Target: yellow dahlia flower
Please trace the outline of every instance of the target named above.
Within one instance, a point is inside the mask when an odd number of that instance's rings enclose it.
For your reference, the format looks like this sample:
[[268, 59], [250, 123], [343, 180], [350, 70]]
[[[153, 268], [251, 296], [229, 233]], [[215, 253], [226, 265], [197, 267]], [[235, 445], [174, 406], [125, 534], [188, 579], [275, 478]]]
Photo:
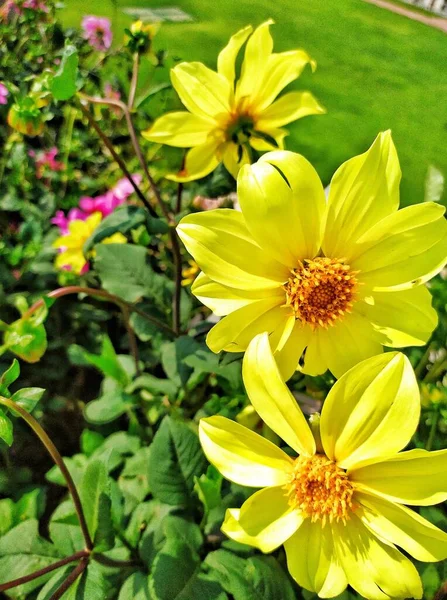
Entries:
[[433, 505], [447, 499], [447, 450], [431, 452], [417, 449], [398, 453], [409, 442], [419, 422], [420, 404], [417, 382], [408, 359], [396, 352], [375, 356], [355, 366], [334, 385], [323, 406], [318, 434], [314, 436], [292, 395], [284, 383], [274, 359], [266, 333], [258, 336], [251, 342], [244, 359], [243, 372], [244, 382], [251, 401], [262, 418], [299, 456], [294, 458], [267, 440], [227, 418], [216, 416], [200, 420], [200, 440], [208, 459], [224, 476], [237, 484], [259, 488], [239, 509], [228, 509], [222, 531], [232, 539], [269, 553], [284, 543], [289, 571], [298, 584], [324, 598], [338, 596], [349, 584], [366, 599], [383, 600], [391, 598], [422, 598], [422, 588], [419, 576], [412, 562], [398, 550], [396, 545], [419, 561], [439, 561], [447, 558], [447, 534], [404, 505], [421, 506]]
[[[304, 50], [295, 50], [276, 54], [272, 53], [273, 43], [268, 27], [274, 22], [270, 19], [253, 31], [251, 26], [246, 27], [231, 37], [227, 45], [218, 56], [217, 73], [199, 62], [181, 63], [171, 70], [171, 81], [182, 102], [189, 112], [172, 112], [162, 116], [143, 135], [147, 140], [178, 147], [192, 148], [186, 155], [184, 170], [167, 178], [177, 181], [190, 181], [206, 176], [222, 161], [229, 172], [235, 177], [242, 165], [252, 162], [252, 150], [265, 151], [283, 147], [283, 140], [287, 133], [281, 126], [308, 115], [326, 112], [309, 92], [290, 92], [275, 101], [279, 93], [290, 83], [297, 79], [308, 62], [314, 71], [317, 65]], [[239, 50], [247, 42], [239, 80], [235, 84], [236, 72], [235, 64]]]
[[[69, 223], [68, 228], [68, 233], [56, 239], [53, 243], [53, 247], [59, 249], [59, 253], [55, 261], [55, 267], [59, 269], [65, 269], [70, 270], [76, 274], [83, 274], [87, 271], [89, 266], [88, 259], [85, 257], [83, 249], [86, 242], [94, 232], [102, 220], [102, 214], [96, 211], [85, 220], [74, 220]], [[116, 233], [104, 239], [100, 243], [113, 244], [127, 243], [126, 237], [120, 233]], [[89, 254], [94, 257], [94, 250]]]
[[447, 259], [447, 223], [444, 218], [444, 207], [428, 202], [398, 210], [400, 169], [390, 132], [380, 134], [367, 152], [349, 160], [339, 168], [332, 179], [328, 202], [316, 171], [304, 157], [287, 151], [268, 152], [254, 165], [244, 167], [238, 178], [238, 195], [242, 212], [221, 209], [188, 215], [179, 224], [178, 231], [187, 249], [202, 270], [192, 287], [193, 293], [216, 314], [225, 317], [208, 333], [207, 342], [212, 351], [244, 352], [254, 335], [267, 331], [284, 376], [288, 378], [297, 367], [307, 374], [318, 375], [329, 369], [337, 377], [361, 360], [382, 352], [382, 346], [399, 347], [425, 344], [437, 323], [437, 314], [431, 306], [431, 295], [423, 284], [440, 271]]

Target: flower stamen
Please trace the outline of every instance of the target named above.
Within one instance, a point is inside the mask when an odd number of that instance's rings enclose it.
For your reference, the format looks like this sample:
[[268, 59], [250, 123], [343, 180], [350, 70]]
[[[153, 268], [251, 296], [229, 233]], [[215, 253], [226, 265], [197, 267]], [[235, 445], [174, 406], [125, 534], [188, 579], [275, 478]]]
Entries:
[[297, 319], [309, 324], [312, 330], [319, 326], [326, 328], [334, 325], [335, 321], [342, 318], [345, 314], [350, 312], [355, 300], [358, 284], [357, 275], [359, 271], [352, 271], [349, 265], [345, 264], [344, 259], [333, 259], [325, 257], [317, 257], [313, 259], [305, 259], [298, 268], [292, 270], [292, 275], [284, 286], [286, 294], [286, 306], [290, 306], [293, 310]]
[[346, 472], [325, 456], [317, 454], [311, 457], [299, 456], [294, 463], [290, 483], [286, 485], [290, 504], [298, 509], [313, 522], [322, 520], [323, 527], [326, 522], [341, 521], [345, 523], [350, 518], [350, 514], [355, 508], [352, 498], [354, 490]]

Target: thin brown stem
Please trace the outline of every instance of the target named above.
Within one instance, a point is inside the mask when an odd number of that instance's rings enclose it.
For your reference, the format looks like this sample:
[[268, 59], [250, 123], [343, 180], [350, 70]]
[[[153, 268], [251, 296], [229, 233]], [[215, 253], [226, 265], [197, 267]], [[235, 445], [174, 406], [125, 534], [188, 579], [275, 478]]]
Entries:
[[81, 102], [80, 106], [83, 113], [89, 122], [111, 154], [113, 158], [117, 163], [125, 176], [129, 181], [140, 199], [153, 217], [157, 217], [156, 213], [134, 180], [126, 165], [113, 146], [112, 142], [99, 126], [87, 108]]
[[129, 568], [137, 566], [139, 562], [132, 560], [117, 560], [107, 557], [102, 554], [92, 554], [92, 559], [101, 564], [105, 566], [113, 567], [118, 568]]
[[122, 304], [121, 308], [124, 324], [128, 335], [129, 347], [131, 353], [133, 357], [135, 365], [135, 372], [138, 377], [141, 374], [139, 366], [139, 355], [138, 346], [136, 338], [135, 333], [130, 324], [130, 311], [128, 307]]
[[130, 85], [128, 101], [127, 105], [130, 112], [132, 110], [135, 99], [136, 90], [138, 81], [139, 63], [139, 55], [137, 51], [134, 55], [133, 62], [132, 77]]
[[89, 557], [89, 552], [85, 549], [74, 554], [52, 564], [33, 573], [0, 585], [0, 592], [4, 592], [12, 588], [22, 585], [49, 573], [59, 568], [83, 558]]
[[[128, 308], [130, 312], [134, 312], [171, 336], [175, 336], [176, 332], [163, 322], [143, 311], [134, 305], [125, 301], [117, 296], [104, 290], [79, 286], [67, 286], [52, 291], [47, 294], [47, 297], [52, 298], [57, 298], [76, 293], [77, 294], [82, 293], [91, 296], [95, 296], [104, 298], [116, 304], [120, 307], [124, 307]], [[32, 305], [24, 314], [21, 318], [28, 318], [39, 308], [44, 305], [44, 301], [42, 297]]]
[[65, 480], [75, 508], [86, 545], [88, 551], [92, 550], [93, 544], [87, 525], [81, 501], [75, 484], [70, 473], [67, 468], [59, 452], [52, 441], [36, 419], [18, 404], [11, 400], [0, 396], [0, 404], [1, 404], [18, 413], [24, 419], [41, 441], [55, 463], [59, 468]]
[[170, 236], [172, 247], [174, 263], [174, 271], [175, 275], [174, 284], [174, 293], [172, 303], [172, 326], [177, 335], [180, 335], [180, 311], [181, 291], [182, 265], [181, 254], [177, 235], [174, 229], [170, 231], [171, 235]]
[[67, 590], [73, 585], [80, 575], [84, 572], [87, 567], [89, 563], [88, 559], [84, 558], [80, 562], [77, 566], [68, 576], [62, 584], [50, 598], [50, 600], [60, 600]]

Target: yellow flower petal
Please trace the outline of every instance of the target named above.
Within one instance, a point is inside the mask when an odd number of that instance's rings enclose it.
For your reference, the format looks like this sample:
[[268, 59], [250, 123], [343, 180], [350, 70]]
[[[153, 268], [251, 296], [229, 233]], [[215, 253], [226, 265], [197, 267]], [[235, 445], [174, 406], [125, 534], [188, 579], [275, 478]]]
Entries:
[[352, 254], [352, 246], [355, 241], [383, 218], [395, 212], [399, 204], [399, 185], [401, 173], [397, 154], [389, 131], [379, 134], [374, 142], [367, 152], [351, 159], [344, 163], [336, 172], [331, 182], [329, 197], [329, 208], [323, 250], [327, 256], [342, 257], [350, 258]]
[[346, 315], [333, 326], [326, 329], [320, 329], [310, 334], [310, 343], [301, 370], [305, 373], [313, 374], [313, 369], [309, 369], [313, 340], [313, 336], [317, 333], [318, 339], [316, 346], [318, 354], [318, 365], [326, 364], [325, 368], [320, 373], [328, 369], [338, 378], [342, 376], [345, 372], [363, 360], [381, 353], [383, 349], [378, 336], [369, 322], [360, 315], [353, 313]]
[[389, 347], [419, 346], [426, 344], [437, 325], [438, 321], [437, 313], [432, 306], [432, 296], [424, 285], [415, 288], [396, 292], [374, 292], [372, 296], [364, 301], [357, 303], [355, 307], [356, 312], [364, 316], [382, 336], [381, 343]]
[[282, 450], [266, 439], [233, 421], [224, 417], [215, 416], [199, 420], [199, 435], [203, 450], [209, 461], [221, 472], [224, 477], [241, 485], [252, 487], [281, 486], [286, 484], [290, 478], [290, 469], [293, 462]]
[[409, 360], [402, 354], [393, 352], [373, 357], [358, 364], [339, 379], [329, 393], [323, 406], [320, 429], [322, 441], [326, 455], [344, 469], [352, 469], [393, 456], [409, 442], [419, 422], [420, 408], [420, 397], [416, 379]]
[[236, 105], [240, 102], [242, 98], [247, 97], [247, 99], [258, 91], [263, 75], [267, 68], [268, 60], [273, 48], [273, 40], [269, 31], [269, 27], [274, 21], [270, 19], [259, 26], [253, 33], [247, 43], [241, 70], [241, 75], [236, 88]]
[[76, 274], [80, 274], [86, 263], [87, 262], [83, 254], [82, 250], [78, 249], [69, 249], [57, 255], [55, 261], [55, 265], [56, 269], [62, 269], [67, 266], [71, 266], [71, 271]]
[[213, 313], [219, 316], [223, 316], [231, 313], [243, 307], [253, 303], [261, 299], [277, 297], [279, 301], [278, 304], [282, 303], [284, 299], [284, 293], [282, 288], [262, 290], [241, 290], [222, 285], [214, 281], [202, 272], [195, 279], [190, 291], [206, 306], [211, 309]]
[[256, 540], [256, 547], [263, 552], [271, 552], [282, 544], [293, 535], [303, 522], [303, 516], [295, 509], [290, 506], [287, 494], [283, 487], [267, 487], [256, 492], [242, 505], [238, 518], [238, 524], [248, 535]]
[[238, 32], [231, 37], [228, 43], [225, 47], [219, 54], [217, 63], [218, 73], [224, 76], [232, 86], [235, 78], [235, 64], [238, 53], [242, 46], [246, 41], [254, 29], [250, 25], [238, 31]]
[[361, 271], [359, 279], [370, 288], [382, 290], [411, 288], [428, 280], [441, 270], [447, 261], [447, 222], [444, 218], [445, 207], [428, 202], [407, 207], [385, 218], [374, 226], [359, 240], [355, 250], [355, 258], [351, 263], [352, 268]]
[[315, 454], [315, 441], [306, 420], [295, 399], [283, 381], [271, 350], [268, 334], [264, 333], [255, 337], [250, 344], [244, 357], [242, 373], [245, 387], [250, 400], [255, 409], [266, 424], [293, 449], [298, 453], [308, 456]]
[[272, 336], [271, 344], [276, 349], [283, 339], [284, 331], [289, 324], [287, 310], [280, 306], [281, 300], [274, 297], [260, 300], [237, 310], [222, 319], [208, 333], [206, 341], [208, 346], [212, 351], [217, 353], [223, 350], [230, 352], [243, 352], [254, 337], [267, 330]]
[[223, 147], [222, 161], [223, 161], [225, 167], [234, 178], [236, 179], [241, 168], [246, 164], [250, 164], [251, 160], [246, 147], [241, 147], [232, 142], [228, 142]]
[[[391, 459], [361, 468], [352, 472], [350, 479], [359, 487], [393, 501], [405, 504], [420, 506], [432, 505], [447, 500], [447, 450], [430, 452], [420, 449], [414, 449], [399, 454]], [[403, 407], [404, 418], [407, 410]], [[398, 425], [395, 430], [398, 432]]]
[[274, 102], [259, 114], [256, 124], [256, 129], [263, 130], [264, 128], [279, 127], [309, 115], [325, 114], [326, 110], [322, 107], [311, 93], [306, 91], [302, 92], [295, 91], [286, 94]]
[[[267, 108], [287, 85], [299, 77], [306, 65], [309, 64], [314, 72], [316, 64], [305, 51], [300, 49], [281, 53], [273, 54], [269, 56], [266, 66], [263, 71], [258, 72], [259, 82], [256, 95], [252, 101], [258, 112]], [[261, 78], [264, 72], [264, 76], [261, 80]]]
[[334, 551], [333, 545], [332, 532], [329, 526], [322, 528], [321, 523], [312, 523], [310, 519], [306, 519], [296, 533], [284, 543], [287, 559], [287, 564], [290, 574], [301, 587], [316, 593], [322, 598], [332, 598], [342, 593], [347, 588], [347, 579], [339, 560]]
[[203, 144], [194, 147], [187, 152], [185, 159], [184, 169], [176, 174], [170, 174], [166, 176], [167, 179], [178, 182], [187, 182], [202, 178], [206, 176], [217, 167], [220, 161], [217, 154], [219, 142], [211, 137]]
[[216, 123], [210, 119], [183, 111], [184, 112], [173, 112], [167, 113], [155, 121], [152, 126], [147, 130], [142, 132], [142, 136], [146, 139], [153, 142], [179, 147], [191, 147], [203, 144], [207, 141], [207, 138], [212, 129], [216, 127]]
[[171, 81], [185, 107], [192, 113], [201, 117], [207, 118], [214, 117], [230, 112], [230, 99], [232, 92], [231, 87], [228, 81], [225, 77], [206, 67], [203, 63], [197, 62], [182, 62], [171, 70]]
[[284, 151], [266, 153], [256, 164], [243, 168], [238, 179], [238, 197], [247, 226], [260, 246], [279, 261], [291, 268], [297, 267], [301, 259], [314, 257], [318, 252], [320, 246], [325, 212], [325, 199], [323, 187], [316, 171], [308, 161], [300, 155]]
[[[256, 123], [256, 129], [251, 136], [249, 140], [250, 146], [254, 149], [260, 152], [282, 150], [284, 147], [284, 138], [288, 135], [288, 131], [280, 128], [263, 126], [262, 130]], [[274, 140], [275, 143], [269, 141], [261, 136], [265, 134]]]
[[127, 239], [124, 235], [119, 232], [117, 232], [112, 235], [107, 237], [103, 239], [100, 243], [105, 244], [123, 244], [127, 243]]
[[332, 523], [333, 539], [336, 551], [349, 583], [360, 595], [371, 600], [388, 600], [392, 598], [413, 598], [418, 599], [422, 597], [422, 585], [416, 569], [409, 559], [403, 556], [398, 550], [374, 537], [354, 514], [345, 525], [341, 523]]
[[218, 209], [189, 215], [183, 218], [177, 228], [179, 235], [187, 249], [199, 266], [206, 274], [219, 283], [238, 289], [254, 290], [271, 289], [279, 288], [287, 279], [289, 274], [287, 268], [268, 256], [254, 241], [247, 228], [243, 217], [240, 212], [230, 209]]
[[412, 556], [418, 560], [428, 562], [439, 561], [447, 558], [447, 533], [438, 528], [415, 512], [407, 508], [381, 498], [374, 497], [368, 494], [357, 493], [355, 497], [362, 507], [362, 511], [357, 513], [364, 524], [377, 536], [399, 546]]
[[277, 349], [275, 353], [275, 359], [282, 376], [285, 381], [289, 379], [299, 367], [299, 363], [305, 349], [308, 345], [312, 333], [309, 327], [302, 327], [298, 321], [295, 321], [294, 327], [287, 340], [281, 349]]

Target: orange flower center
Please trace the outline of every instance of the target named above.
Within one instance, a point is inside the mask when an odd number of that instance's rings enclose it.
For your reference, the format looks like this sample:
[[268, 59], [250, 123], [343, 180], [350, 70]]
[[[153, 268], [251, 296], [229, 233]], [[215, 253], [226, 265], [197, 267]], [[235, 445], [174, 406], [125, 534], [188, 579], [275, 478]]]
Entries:
[[313, 259], [305, 259], [298, 268], [292, 270], [292, 275], [284, 286], [286, 294], [286, 306], [291, 306], [295, 313], [296, 318], [310, 325], [313, 329], [319, 326], [324, 327], [331, 326], [347, 312], [351, 312], [351, 308], [355, 299], [358, 283], [356, 275], [359, 271], [352, 271], [349, 265], [344, 264], [344, 259], [332, 259], [325, 257], [317, 257]]
[[327, 522], [340, 521], [344, 523], [350, 518], [349, 513], [355, 509], [352, 499], [354, 489], [348, 477], [347, 473], [324, 455], [317, 454], [311, 457], [298, 457], [294, 464], [290, 483], [287, 486], [290, 504], [298, 509], [313, 522], [321, 519], [323, 526]]

